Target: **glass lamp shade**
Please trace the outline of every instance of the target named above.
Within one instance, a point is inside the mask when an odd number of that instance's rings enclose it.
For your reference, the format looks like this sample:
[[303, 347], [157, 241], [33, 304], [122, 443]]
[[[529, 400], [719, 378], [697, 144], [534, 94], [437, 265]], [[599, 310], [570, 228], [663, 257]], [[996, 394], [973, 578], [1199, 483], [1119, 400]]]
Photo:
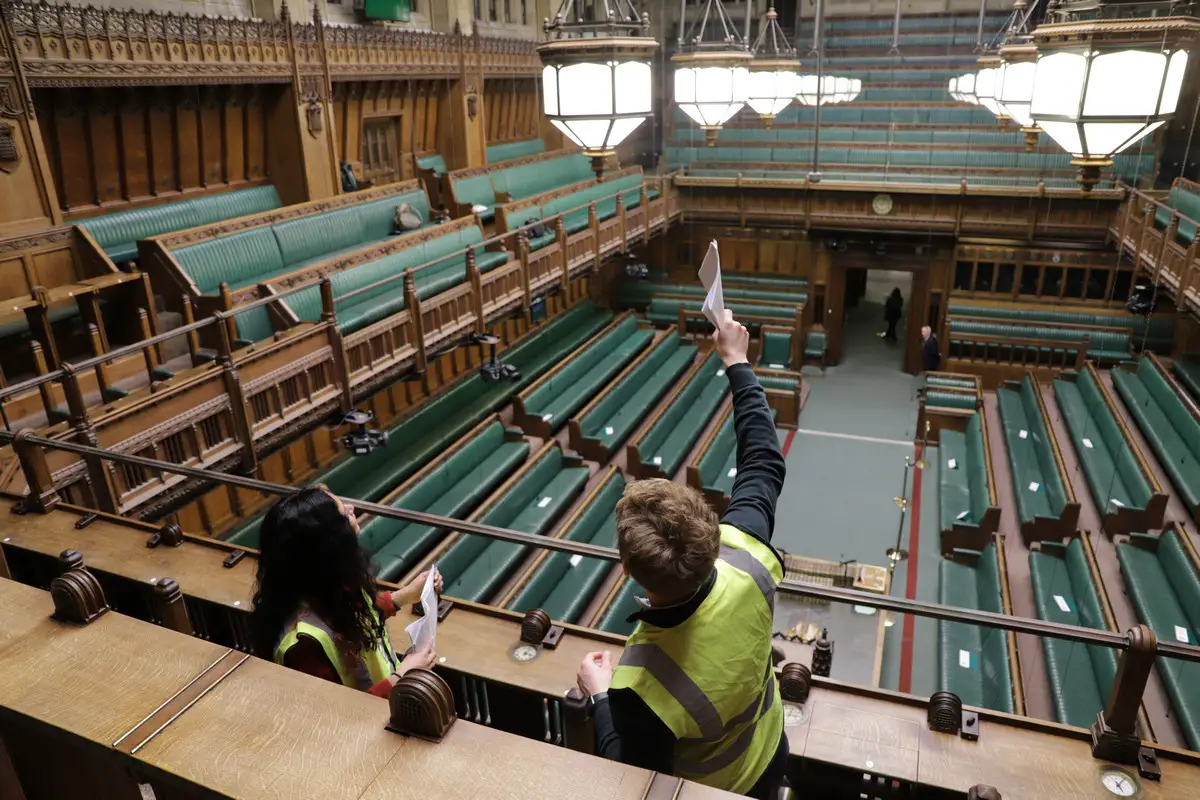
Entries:
[[1032, 127], [1034, 123], [1030, 112], [1034, 88], [1034, 81], [1036, 73], [1036, 62], [1027, 61], [1015, 63], [1005, 63], [1001, 69], [999, 88], [997, 94], [997, 99], [1000, 105], [1012, 119], [1025, 128]]
[[995, 67], [985, 67], [977, 72], [974, 93], [975, 101], [997, 117], [1005, 116], [996, 97], [999, 69]]
[[592, 38], [567, 40], [544, 45], [538, 49], [544, 63], [542, 78], [544, 112], [551, 123], [573, 142], [591, 155], [609, 153], [652, 114], [652, 72], [650, 58], [657, 43], [648, 39]]
[[797, 94], [797, 99], [801, 104], [812, 106], [848, 102], [856, 98], [861, 91], [861, 80], [845, 77], [829, 76], [803, 75], [799, 77], [799, 90]]
[[751, 57], [747, 54], [742, 58], [737, 58], [737, 54], [723, 54], [726, 58], [723, 63], [689, 59], [685, 61], [676, 56], [678, 62], [675, 72], [675, 100], [680, 109], [705, 130], [711, 133], [709, 142], [715, 141], [715, 131], [731, 118], [745, 105], [750, 93], [750, 74], [747, 64]]
[[1078, 159], [1104, 160], [1120, 152], [1165, 123], [1175, 110], [1189, 55], [1180, 49], [1170, 53], [1145, 49], [1123, 49], [1114, 51], [1054, 52], [1042, 56], [1037, 63], [1030, 110], [1031, 117], [1052, 139]]
[[746, 102], [754, 111], [762, 117], [768, 126], [777, 114], [789, 105], [797, 93], [799, 86], [799, 77], [794, 68], [789, 69], [780, 64], [777, 68], [752, 69], [749, 74], [749, 95]]
[[955, 87], [956, 97], [960, 101], [972, 104], [978, 104], [978, 100], [975, 94], [976, 78], [976, 73], [966, 73], [958, 77]]

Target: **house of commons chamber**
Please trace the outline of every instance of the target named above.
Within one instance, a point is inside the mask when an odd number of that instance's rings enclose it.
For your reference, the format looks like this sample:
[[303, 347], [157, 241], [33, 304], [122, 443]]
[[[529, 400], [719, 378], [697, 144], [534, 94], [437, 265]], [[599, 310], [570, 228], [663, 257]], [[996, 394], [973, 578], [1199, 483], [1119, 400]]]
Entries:
[[1200, 798], [1200, 4], [1190, 0], [100, 0], [0, 0], [0, 628], [0, 800], [466, 800], [501, 797], [589, 800], [795, 800]]

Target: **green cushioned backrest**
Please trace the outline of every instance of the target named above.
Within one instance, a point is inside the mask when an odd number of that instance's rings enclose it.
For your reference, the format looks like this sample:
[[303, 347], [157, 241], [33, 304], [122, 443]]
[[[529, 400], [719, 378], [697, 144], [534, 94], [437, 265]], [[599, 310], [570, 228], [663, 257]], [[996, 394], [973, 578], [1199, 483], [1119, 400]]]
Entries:
[[980, 416], [977, 412], [968, 421], [965, 434], [967, 479], [970, 492], [971, 519], [976, 522], [982, 519], [990, 504], [988, 477], [986, 463], [987, 454], [984, 445]]
[[[319, 286], [312, 286], [303, 289], [283, 299], [284, 303], [292, 310], [301, 321], [315, 322], [319, 321], [323, 310]], [[335, 316], [339, 309], [335, 302]]]
[[363, 242], [365, 237], [357, 208], [350, 207], [312, 215], [275, 224], [272, 228], [285, 264], [290, 265], [318, 258], [327, 253]]
[[674, 353], [680, 347], [681, 341], [676, 331], [672, 331], [655, 345], [652, 350], [638, 362], [636, 367], [628, 373], [614, 386], [608, 390], [581, 421], [582, 430], [585, 436], [596, 436], [602, 434], [602, 424], [635, 395], [648, 378], [653, 375]]
[[600, 339], [571, 359], [553, 376], [544, 381], [525, 397], [524, 404], [527, 413], [538, 413], [563, 392], [571, 388], [589, 372], [600, 367], [606, 359], [634, 334], [638, 329], [637, 318], [628, 316], [606, 333]]
[[[943, 620], [938, 622], [939, 634], [939, 689], [951, 691], [958, 695], [965, 705], [980, 706], [985, 704], [982, 675], [981, 627]], [[961, 608], [975, 608], [978, 602], [977, 578], [979, 570], [944, 557], [939, 564], [938, 603]]]
[[280, 272], [284, 267], [284, 262], [274, 234], [269, 226], [246, 230], [172, 251], [176, 260], [196, 283], [201, 293], [214, 293], [223, 281], [235, 286], [254, 281], [255, 277]]
[[546, 147], [541, 139], [533, 139], [489, 145], [486, 149], [486, 158], [489, 164], [544, 152]]
[[1144, 507], [1151, 497], [1151, 487], [1134, 454], [1125, 439], [1119, 424], [1111, 412], [1090, 370], [1085, 370], [1076, 378], [1076, 385], [1087, 407], [1092, 420], [1112, 459], [1121, 481], [1130, 495], [1129, 499], [1137, 506]]
[[545, 216], [542, 208], [537, 205], [532, 205], [523, 208], [510, 210], [506, 212], [507, 227], [510, 231], [515, 230], [527, 224], [536, 219], [544, 219]]
[[627, 635], [634, 629], [635, 624], [627, 621], [627, 617], [639, 609], [635, 597], [644, 594], [633, 579], [627, 579], [597, 625], [598, 629], [606, 632]]
[[928, 388], [925, 392], [925, 400], [926, 406], [931, 406], [971, 410], [976, 408], [978, 398], [972, 393], [956, 392], [932, 388]]
[[235, 191], [195, 198], [188, 201], [201, 225], [223, 221], [279, 208], [282, 204], [274, 185], [265, 185]]
[[826, 343], [826, 333], [822, 330], [809, 330], [806, 336], [806, 350], [824, 350]]
[[436, 176], [444, 175], [447, 171], [446, 164], [442, 155], [438, 154], [424, 157], [417, 159], [418, 166], [422, 169], [432, 170]]
[[695, 372], [670, 405], [666, 408], [650, 430], [646, 432], [641, 444], [641, 457], [648, 460], [657, 453], [673, 430], [692, 408], [719, 367], [720, 361], [714, 351], [700, 369]]
[[[562, 451], [553, 447], [523, 478], [510, 488], [508, 492], [489, 510], [483, 520], [488, 524], [503, 527], [509, 525], [522, 510], [537, 499], [536, 495], [563, 467]], [[488, 541], [482, 537], [476, 537]]]
[[168, 232], [197, 226], [203, 223], [187, 200], [116, 212], [81, 221], [79, 225], [89, 232], [101, 248], [109, 248]]
[[484, 174], [463, 178], [451, 179], [454, 195], [460, 203], [484, 205], [489, 207], [495, 204], [495, 192], [491, 179], [488, 174]]
[[[356, 206], [365, 241], [377, 241], [395, 234], [395, 210], [400, 202], [409, 202], [398, 198], [386, 198]], [[429, 219], [427, 213], [421, 212], [423, 221], [427, 223]]]
[[971, 389], [975, 389], [975, 383], [967, 379], [952, 378], [942, 376], [928, 375], [925, 382], [927, 386], [947, 387]]
[[[1012, 709], [1012, 679], [1009, 667], [1007, 637], [1004, 631], [984, 627], [981, 631], [981, 670], [984, 684], [983, 689], [986, 704], [991, 708]], [[981, 551], [977, 571], [978, 609], [995, 613], [1004, 613], [998, 558], [994, 544], [990, 544]]]
[[1142, 358], [1138, 365], [1137, 374], [1154, 400], [1169, 420], [1183, 444], [1194, 454], [1200, 453], [1200, 426], [1171, 387], [1163, 374], [1157, 370], [1148, 358]]
[[[1080, 625], [1106, 631], [1107, 627], [1097, 591], [1080, 539], [1076, 538], [1067, 545], [1065, 561], [1077, 607]], [[1102, 695], [1105, 697], [1115, 678], [1117, 663], [1116, 651], [1110, 648], [1090, 645], [1088, 650]]]
[[1160, 537], [1157, 554], [1158, 559], [1166, 574], [1176, 597], [1194, 629], [1200, 630], [1200, 578], [1188, 554], [1179, 540], [1174, 530], [1166, 530]]
[[1021, 382], [1020, 392], [1025, 409], [1026, 420], [1030, 437], [1034, 443], [1051, 511], [1059, 515], [1066, 504], [1066, 490], [1054, 455], [1051, 436], [1040, 410], [1038, 389], [1028, 375]]
[[759, 361], [765, 365], [777, 365], [782, 368], [790, 366], [791, 334], [777, 331], [764, 331], [762, 338], [762, 350]]
[[262, 306], [235, 315], [235, 321], [239, 339], [255, 342], [270, 338], [274, 332], [270, 319], [269, 313], [266, 306]]
[[730, 452], [736, 448], [736, 434], [732, 412], [727, 417], [700, 461], [699, 466], [701, 482], [705, 488], [715, 488], [718, 481], [722, 476], [720, 472]]

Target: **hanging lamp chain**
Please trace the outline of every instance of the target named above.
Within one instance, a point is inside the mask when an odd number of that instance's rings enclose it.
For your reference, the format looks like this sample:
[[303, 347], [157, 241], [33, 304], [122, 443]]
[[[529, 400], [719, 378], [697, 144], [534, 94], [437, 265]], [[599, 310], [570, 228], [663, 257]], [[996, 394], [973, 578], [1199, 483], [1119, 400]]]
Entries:
[[650, 26], [649, 13], [639, 14], [633, 0], [562, 0], [554, 17], [545, 19], [543, 23], [543, 30], [555, 39], [618, 36], [638, 36], [648, 32]]
[[772, 58], [793, 58], [796, 54], [796, 49], [791, 45], [778, 22], [778, 16], [772, 4], [768, 10], [758, 36], [752, 48], [752, 52], [757, 56]]
[[720, 0], [704, 0], [703, 10], [698, 19], [693, 21], [685, 36], [680, 39], [679, 46], [700, 50], [728, 49], [735, 48], [744, 51], [748, 49], [748, 42], [736, 25]]

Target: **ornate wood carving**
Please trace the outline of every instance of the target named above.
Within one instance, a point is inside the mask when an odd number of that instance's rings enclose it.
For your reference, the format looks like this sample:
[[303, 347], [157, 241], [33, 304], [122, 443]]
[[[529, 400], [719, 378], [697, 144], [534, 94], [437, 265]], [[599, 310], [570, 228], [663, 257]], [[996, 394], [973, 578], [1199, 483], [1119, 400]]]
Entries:
[[103, 591], [97, 579], [84, 567], [82, 558], [78, 552], [69, 550], [60, 555], [60, 565], [65, 563], [70, 565], [63, 573], [51, 581], [50, 590], [55, 609], [53, 616], [57, 620], [79, 624], [88, 624], [103, 614], [109, 608]]
[[394, 732], [436, 742], [441, 741], [453, 725], [457, 718], [452, 692], [444, 680], [431, 670], [415, 669], [406, 673], [392, 689], [389, 696], [390, 718], [387, 729]]

